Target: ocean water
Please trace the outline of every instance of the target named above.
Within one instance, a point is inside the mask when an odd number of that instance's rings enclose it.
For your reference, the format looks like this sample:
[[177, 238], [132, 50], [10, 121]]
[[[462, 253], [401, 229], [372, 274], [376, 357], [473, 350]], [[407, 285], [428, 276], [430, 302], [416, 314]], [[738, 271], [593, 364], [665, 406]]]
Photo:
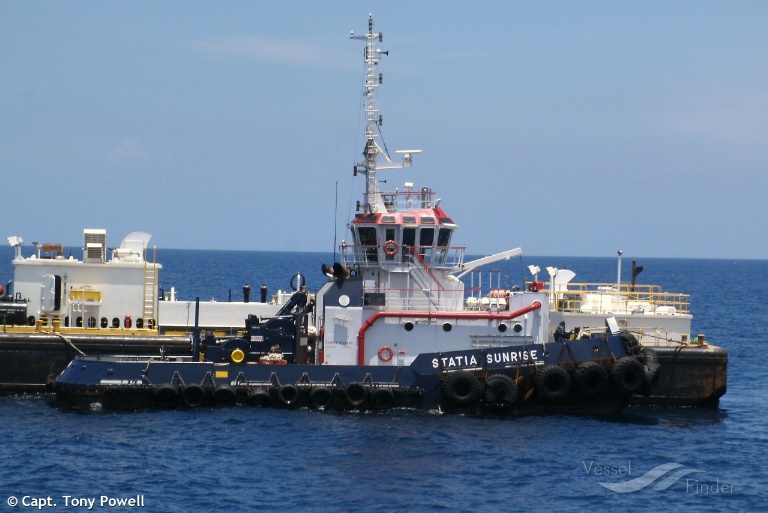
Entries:
[[[549, 415], [514, 418], [472, 417], [408, 411], [363, 414], [251, 409], [246, 407], [183, 411], [69, 412], [50, 407], [47, 396], [24, 395], [0, 398], [0, 510], [198, 512], [221, 511], [395, 512], [490, 511], [768, 511], [768, 401], [765, 357], [768, 319], [762, 278], [768, 271], [768, 261], [672, 259], [638, 259], [644, 270], [638, 282], [661, 284], [665, 290], [691, 293], [695, 333], [705, 333], [709, 342], [729, 349], [728, 391], [717, 410], [632, 408], [622, 414], [604, 417]], [[333, 262], [332, 254], [159, 250], [157, 259], [165, 265], [160, 281], [167, 290], [173, 285], [182, 299], [242, 299], [242, 284], [250, 284], [254, 299], [263, 283], [271, 290], [286, 289], [294, 272], [306, 272], [309, 290], [317, 290], [324, 280], [319, 265]], [[573, 269], [580, 281], [614, 281], [618, 270], [615, 258], [523, 257], [499, 265], [502, 286], [521, 282], [529, 264]], [[0, 249], [0, 284], [11, 278], [10, 247]], [[629, 277], [630, 258], [622, 261], [624, 280]]]

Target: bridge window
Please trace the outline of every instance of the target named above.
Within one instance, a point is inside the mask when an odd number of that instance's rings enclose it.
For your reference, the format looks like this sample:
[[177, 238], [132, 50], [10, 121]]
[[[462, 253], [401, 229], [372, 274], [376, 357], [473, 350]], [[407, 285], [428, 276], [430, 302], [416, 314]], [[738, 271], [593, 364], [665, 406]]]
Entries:
[[406, 248], [413, 248], [416, 244], [415, 240], [416, 238], [416, 232], [415, 228], [404, 228], [403, 231], [402, 246], [403, 244], [403, 255], [411, 256]]
[[450, 245], [450, 241], [452, 233], [451, 229], [444, 228], [440, 228], [438, 235], [436, 263], [441, 264], [445, 263], [447, 256], [448, 252], [448, 248]]
[[376, 229], [375, 227], [358, 227], [359, 240], [359, 244], [366, 261], [371, 262], [377, 262], [378, 260], [377, 250]]
[[423, 257], [428, 260], [431, 255], [434, 242], [435, 228], [422, 228], [420, 231], [420, 252]]

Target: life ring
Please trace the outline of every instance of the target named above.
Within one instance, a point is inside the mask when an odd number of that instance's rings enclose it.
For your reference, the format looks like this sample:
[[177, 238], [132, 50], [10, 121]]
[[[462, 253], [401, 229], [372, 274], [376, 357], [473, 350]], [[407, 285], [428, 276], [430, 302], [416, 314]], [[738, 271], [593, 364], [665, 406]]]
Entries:
[[206, 394], [204, 389], [201, 385], [195, 384], [191, 384], [183, 387], [181, 394], [182, 400], [185, 405], [191, 408], [200, 407], [204, 403]]
[[511, 407], [517, 401], [517, 385], [513, 379], [506, 375], [502, 374], [494, 374], [487, 378], [485, 383], [484, 398], [485, 403], [493, 407]]
[[330, 387], [321, 386], [312, 388], [309, 394], [309, 401], [312, 407], [316, 409], [326, 409], [330, 407], [333, 401], [333, 391]]
[[383, 362], [387, 362], [391, 361], [394, 355], [394, 352], [392, 348], [388, 346], [383, 346], [378, 350], [378, 355], [379, 359]]
[[534, 379], [535, 386], [537, 391], [541, 397], [547, 400], [552, 400], [557, 399], [565, 395], [568, 391], [570, 387], [570, 378], [567, 371], [563, 368], [554, 364], [547, 364], [537, 372]]
[[247, 401], [250, 406], [267, 408], [271, 406], [271, 402], [272, 402], [270, 394], [268, 390], [262, 387], [258, 387], [249, 393]]
[[287, 407], [291, 407], [295, 405], [298, 401], [300, 397], [300, 393], [299, 389], [294, 385], [288, 384], [280, 387], [277, 391], [277, 398], [281, 404]]
[[643, 364], [635, 358], [626, 356], [619, 359], [613, 366], [611, 370], [611, 375], [617, 387], [626, 393], [631, 394], [639, 390], [646, 382], [645, 370]]
[[216, 386], [213, 392], [212, 396], [214, 401], [216, 405], [223, 406], [230, 406], [234, 405], [237, 401], [237, 395], [235, 391], [229, 384], [224, 383]]
[[178, 405], [179, 393], [178, 388], [170, 384], [163, 384], [156, 388], [154, 395], [159, 407], [167, 409], [176, 407]]
[[354, 407], [359, 407], [364, 404], [368, 397], [368, 391], [365, 386], [360, 383], [352, 383], [345, 389], [344, 394], [345, 398], [350, 405]]
[[447, 400], [455, 406], [466, 407], [473, 405], [479, 400], [481, 393], [481, 386], [476, 376], [466, 371], [457, 371], [449, 374], [442, 383], [443, 394]]
[[386, 410], [395, 406], [395, 395], [392, 389], [388, 388], [376, 388], [371, 395], [371, 399], [372, 407], [376, 410]]
[[598, 363], [594, 361], [589, 361], [579, 364], [574, 373], [574, 380], [579, 391], [582, 395], [588, 398], [594, 398], [603, 394], [607, 391], [609, 383], [609, 377], [607, 371]]
[[399, 246], [398, 245], [395, 240], [390, 240], [386, 241], [383, 247], [385, 254], [389, 256], [392, 256], [396, 254]]

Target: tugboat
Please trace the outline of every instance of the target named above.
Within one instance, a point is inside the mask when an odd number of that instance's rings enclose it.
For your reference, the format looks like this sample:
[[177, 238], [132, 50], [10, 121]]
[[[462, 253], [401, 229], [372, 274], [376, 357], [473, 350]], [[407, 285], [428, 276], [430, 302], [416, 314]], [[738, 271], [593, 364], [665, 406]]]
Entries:
[[457, 226], [428, 187], [414, 188], [412, 182], [390, 192], [379, 191], [378, 170], [409, 167], [418, 150], [398, 151], [403, 161], [397, 164], [376, 142], [380, 121], [374, 95], [382, 80], [376, 69], [385, 53], [376, 46], [384, 37], [374, 31], [371, 16], [367, 34], [350, 38], [364, 41], [366, 116], [364, 161], [354, 166], [354, 174], [365, 176], [365, 194], [350, 225], [351, 243], [341, 242], [339, 262], [321, 267], [328, 280], [314, 296], [302, 288], [272, 317], [248, 316], [244, 336], [228, 338], [195, 336], [193, 356], [77, 356], [55, 381], [56, 402], [61, 407], [86, 408], [97, 402], [106, 409], [167, 408], [243, 404], [288, 408], [303, 407], [324, 410], [376, 410], [404, 407], [459, 413], [593, 412], [622, 410], [632, 395], [647, 392], [660, 370], [653, 354], [609, 317], [607, 330], [589, 335], [564, 332], [550, 333], [548, 295], [536, 290], [514, 290], [487, 309], [465, 307], [465, 285], [461, 278], [481, 266], [520, 255], [519, 248], [465, 263], [465, 248], [450, 244]]

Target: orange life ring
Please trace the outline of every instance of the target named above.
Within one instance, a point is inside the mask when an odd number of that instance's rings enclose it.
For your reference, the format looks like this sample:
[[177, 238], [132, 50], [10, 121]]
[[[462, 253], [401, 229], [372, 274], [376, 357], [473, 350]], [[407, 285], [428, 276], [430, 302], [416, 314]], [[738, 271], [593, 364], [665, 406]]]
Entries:
[[386, 255], [392, 256], [396, 254], [398, 249], [398, 244], [393, 240], [388, 240], [384, 245], [384, 251]]
[[378, 352], [378, 356], [381, 361], [386, 362], [391, 361], [394, 355], [394, 352], [392, 348], [388, 346], [382, 346]]

